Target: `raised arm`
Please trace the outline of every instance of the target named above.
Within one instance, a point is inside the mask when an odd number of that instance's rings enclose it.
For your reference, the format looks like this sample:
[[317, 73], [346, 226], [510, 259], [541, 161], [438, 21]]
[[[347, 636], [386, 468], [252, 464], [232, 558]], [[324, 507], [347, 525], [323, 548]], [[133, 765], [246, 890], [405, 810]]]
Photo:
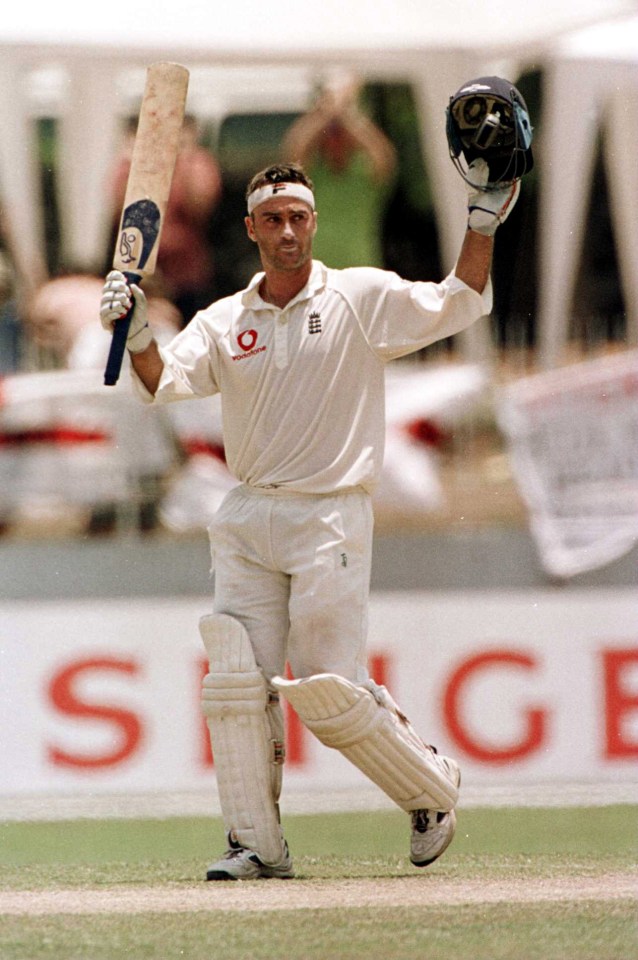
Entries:
[[148, 391], [154, 395], [159, 385], [164, 366], [156, 341], [152, 340], [146, 350], [136, 354], [131, 354], [131, 362], [136, 373]]
[[482, 160], [476, 160], [471, 166], [469, 172], [472, 181], [468, 185], [468, 225], [455, 270], [456, 276], [477, 292], [482, 293], [488, 281], [491, 269], [495, 234], [500, 224], [504, 222], [516, 203], [520, 190], [520, 181], [505, 184], [497, 189], [486, 189], [488, 176], [487, 164]]
[[307, 165], [320, 147], [322, 139], [332, 123], [338, 123], [349, 136], [353, 144], [363, 150], [369, 157], [375, 179], [382, 183], [390, 177], [396, 165], [396, 152], [394, 146], [381, 130], [359, 108], [357, 100], [361, 84], [350, 76], [348, 79], [328, 85], [317, 100], [315, 106], [295, 121], [284, 137], [282, 148], [287, 159]]
[[456, 266], [455, 275], [472, 289], [479, 293], [483, 292], [489, 280], [492, 262], [494, 243], [493, 237], [483, 235], [468, 228], [466, 232]]

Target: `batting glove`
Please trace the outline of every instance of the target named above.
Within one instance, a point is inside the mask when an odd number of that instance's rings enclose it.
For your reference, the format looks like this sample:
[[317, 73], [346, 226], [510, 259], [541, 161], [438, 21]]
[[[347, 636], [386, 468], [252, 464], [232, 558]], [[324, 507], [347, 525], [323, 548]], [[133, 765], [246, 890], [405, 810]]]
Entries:
[[488, 236], [494, 236], [497, 229], [506, 219], [515, 205], [520, 192], [520, 180], [507, 184], [500, 188], [487, 190], [485, 189], [488, 182], [489, 170], [487, 162], [481, 158], [473, 161], [468, 170], [468, 227], [473, 231]]
[[133, 354], [144, 352], [153, 340], [153, 336], [148, 323], [148, 305], [146, 296], [140, 287], [134, 284], [129, 285], [124, 274], [119, 271], [115, 270], [110, 272], [106, 278], [101, 299], [100, 318], [103, 327], [111, 333], [116, 322], [126, 315], [129, 310], [133, 306], [126, 344], [127, 349]]

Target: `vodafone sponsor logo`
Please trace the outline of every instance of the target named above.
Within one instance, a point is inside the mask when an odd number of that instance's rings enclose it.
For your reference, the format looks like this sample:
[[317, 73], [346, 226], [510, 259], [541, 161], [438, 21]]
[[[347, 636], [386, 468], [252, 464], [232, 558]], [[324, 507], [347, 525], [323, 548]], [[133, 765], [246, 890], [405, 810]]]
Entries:
[[266, 350], [265, 346], [256, 347], [258, 336], [257, 330], [249, 329], [241, 332], [237, 338], [237, 342], [243, 353], [232, 356], [233, 361], [244, 359], [256, 355]]
[[252, 350], [257, 342], [258, 336], [257, 331], [253, 329], [249, 329], [241, 332], [237, 337], [237, 341], [242, 351], [246, 352]]

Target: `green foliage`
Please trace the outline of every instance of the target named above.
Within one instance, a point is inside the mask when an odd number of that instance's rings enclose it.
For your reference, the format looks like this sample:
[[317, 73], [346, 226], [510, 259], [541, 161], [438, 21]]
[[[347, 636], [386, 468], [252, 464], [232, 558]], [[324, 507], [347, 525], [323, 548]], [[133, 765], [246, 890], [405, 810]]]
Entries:
[[287, 130], [299, 114], [293, 113], [248, 113], [228, 115], [222, 122], [217, 145], [217, 155], [223, 169], [225, 181], [234, 182], [239, 181], [243, 189], [247, 180], [259, 169], [279, 160], [285, 159], [281, 155], [281, 142]]

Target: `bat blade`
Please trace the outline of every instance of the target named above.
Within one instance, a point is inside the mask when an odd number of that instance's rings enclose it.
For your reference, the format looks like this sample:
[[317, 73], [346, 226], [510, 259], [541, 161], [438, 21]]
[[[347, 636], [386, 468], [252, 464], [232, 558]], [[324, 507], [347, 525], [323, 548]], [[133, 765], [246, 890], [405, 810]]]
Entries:
[[[159, 248], [161, 233], [175, 164], [178, 152], [184, 116], [189, 76], [188, 70], [178, 63], [159, 62], [149, 66], [139, 116], [130, 169], [113, 259], [113, 268], [122, 271], [130, 282], [139, 283], [154, 272]], [[115, 324], [104, 380], [106, 385], [114, 385], [119, 377], [130, 321], [130, 312]]]

